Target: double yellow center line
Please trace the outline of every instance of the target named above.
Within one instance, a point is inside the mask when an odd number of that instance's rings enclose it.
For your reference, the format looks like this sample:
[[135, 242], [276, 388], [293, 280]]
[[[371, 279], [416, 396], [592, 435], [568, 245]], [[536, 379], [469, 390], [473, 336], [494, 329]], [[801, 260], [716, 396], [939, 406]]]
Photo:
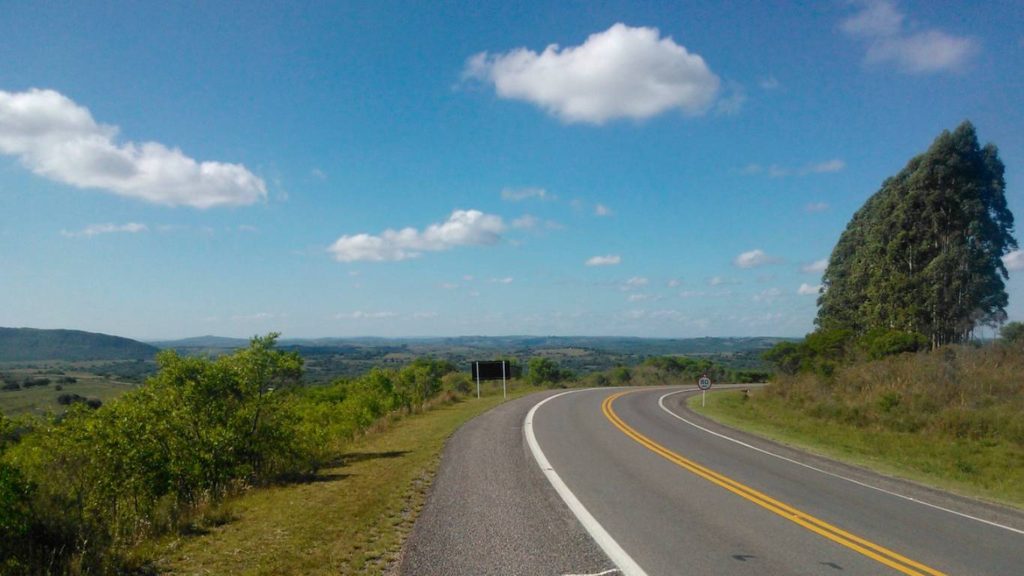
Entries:
[[784, 503], [774, 499], [767, 495], [688, 459], [670, 450], [641, 434], [624, 422], [613, 409], [613, 401], [633, 391], [626, 391], [607, 396], [602, 405], [602, 410], [606, 417], [620, 430], [638, 443], [682, 468], [715, 484], [813, 532], [896, 570], [904, 574], [916, 576], [945, 576], [943, 573], [901, 555], [884, 547], [854, 535]]

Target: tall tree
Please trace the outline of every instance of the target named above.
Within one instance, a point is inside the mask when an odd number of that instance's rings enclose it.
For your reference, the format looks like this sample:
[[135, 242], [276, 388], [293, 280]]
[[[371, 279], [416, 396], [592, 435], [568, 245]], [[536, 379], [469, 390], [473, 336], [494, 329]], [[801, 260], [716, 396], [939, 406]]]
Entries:
[[953, 132], [943, 131], [926, 153], [913, 158], [901, 172], [885, 181], [879, 191], [856, 213], [836, 245], [824, 275], [816, 322], [821, 329], [848, 329], [861, 334], [873, 328], [918, 332], [927, 336], [934, 346], [966, 340], [978, 324], [997, 325], [1005, 321], [1007, 300], [1004, 281], [1009, 276], [1001, 257], [1018, 246], [1013, 236], [1013, 216], [1006, 205], [1004, 167], [993, 144], [980, 147], [973, 125], [965, 121]]

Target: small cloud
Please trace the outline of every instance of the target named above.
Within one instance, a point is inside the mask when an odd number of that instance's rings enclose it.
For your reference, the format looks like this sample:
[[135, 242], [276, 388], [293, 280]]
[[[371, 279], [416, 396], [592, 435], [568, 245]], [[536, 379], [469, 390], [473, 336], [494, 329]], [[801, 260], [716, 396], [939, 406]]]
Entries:
[[262, 312], [245, 315], [236, 315], [231, 318], [233, 321], [248, 322], [259, 322], [274, 319], [275, 315], [270, 313]]
[[776, 288], [769, 288], [753, 296], [754, 302], [771, 303], [778, 299], [782, 293], [780, 289]]
[[341, 236], [328, 250], [340, 262], [364, 261], [399, 261], [418, 257], [425, 251], [446, 251], [460, 246], [479, 245], [492, 245], [499, 242], [505, 227], [501, 217], [474, 210], [455, 210], [445, 222], [432, 224], [422, 231], [411, 228], [397, 230], [389, 229], [378, 235], [361, 234]]
[[467, 61], [462, 77], [493, 85], [498, 97], [530, 102], [567, 123], [580, 122], [600, 125], [610, 120], [625, 118], [643, 120], [675, 108], [691, 115], [703, 114], [712, 106], [719, 91], [720, 80], [708, 67], [701, 56], [689, 52], [670, 37], [662, 37], [657, 29], [628, 26], [618, 22], [606, 31], [593, 34], [580, 46], [563, 47], [550, 43], [541, 54], [523, 47], [501, 54], [478, 53]]
[[327, 181], [327, 174], [323, 171], [318, 168], [313, 168], [311, 171], [311, 175], [315, 178], [322, 181]]
[[667, 287], [671, 288], [675, 288], [679, 287], [682, 283], [682, 281], [678, 279], [670, 279], [667, 283]]
[[594, 211], [594, 215], [601, 217], [610, 216], [614, 213], [612, 210], [603, 204], [599, 204], [601, 203], [595, 205]]
[[776, 90], [780, 88], [780, 84], [778, 80], [773, 76], [767, 76], [769, 77], [762, 78], [759, 82], [759, 87], [763, 90], [768, 91], [772, 91]]
[[249, 233], [257, 233], [260, 231], [257, 227], [250, 225], [239, 225], [234, 229], [238, 232]]
[[635, 294], [630, 294], [627, 298], [627, 302], [636, 302], [650, 300], [651, 296], [647, 294], [633, 293]]
[[554, 199], [545, 189], [537, 187], [528, 187], [524, 188], [504, 188], [501, 193], [502, 199], [507, 201], [516, 202], [532, 199], [542, 200], [549, 200]]
[[149, 228], [145, 224], [135, 223], [129, 223], [118, 225], [108, 223], [104, 224], [92, 224], [79, 231], [74, 231], [62, 230], [61, 235], [70, 238], [82, 237], [89, 238], [102, 234], [121, 233], [135, 233], [148, 232]]
[[781, 259], [769, 255], [760, 249], [755, 249], [750, 251], [742, 253], [734, 259], [733, 264], [737, 267], [747, 269], [765, 265], [779, 263]]
[[459, 285], [455, 283], [442, 283], [439, 285], [442, 289], [449, 290], [454, 290], [459, 288]]
[[813, 174], [833, 173], [845, 169], [846, 165], [844, 161], [840, 159], [833, 159], [831, 160], [808, 164], [798, 169], [795, 169], [777, 164], [772, 164], [766, 167], [757, 163], [751, 163], [742, 168], [740, 172], [746, 175], [765, 175], [771, 178], [783, 178], [793, 176], [807, 176]]
[[724, 116], [733, 116], [739, 114], [743, 107], [747, 99], [746, 92], [743, 86], [734, 82], [730, 82], [727, 86], [727, 94], [720, 98], [716, 104], [715, 109], [716, 114]]
[[701, 291], [686, 290], [688, 291], [683, 291], [678, 294], [680, 298], [687, 298], [700, 297], [705, 295], [705, 292]]
[[533, 229], [538, 225], [539, 221], [537, 218], [531, 215], [525, 215], [512, 221], [511, 226], [515, 229]]
[[621, 263], [621, 257], [618, 255], [607, 255], [603, 256], [596, 256], [592, 257], [585, 262], [585, 265], [590, 267], [597, 266], [604, 266], [617, 265]]
[[839, 158], [808, 165], [799, 170], [801, 175], [812, 174], [831, 173], [843, 170], [846, 166], [845, 162]]
[[355, 311], [353, 312], [336, 314], [334, 318], [341, 320], [376, 320], [394, 318], [398, 316], [396, 312], [386, 311], [369, 312], [367, 311]]
[[826, 211], [829, 207], [829, 204], [822, 202], [815, 203], [810, 203], [805, 206], [805, 211], [809, 213], [818, 213]]
[[709, 286], [715, 287], [719, 286], [732, 285], [740, 284], [737, 281], [719, 276], [714, 276], [709, 278], [707, 282]]
[[824, 272], [827, 268], [829, 263], [828, 259], [821, 259], [804, 265], [801, 269], [804, 273], [820, 273]]
[[644, 277], [635, 276], [625, 281], [622, 286], [622, 290], [626, 291], [644, 287], [649, 284], [649, 279]]
[[859, 11], [841, 23], [840, 28], [848, 35], [864, 42], [867, 48], [865, 61], [870, 64], [891, 63], [903, 72], [918, 74], [961, 70], [980, 50], [979, 43], [974, 38], [955, 36], [937, 29], [920, 29], [912, 32], [905, 23], [905, 16], [896, 9], [894, 3], [887, 0], [868, 0], [856, 3], [860, 6]]
[[511, 277], [505, 277], [503, 278], [492, 278], [488, 281], [491, 283], [494, 283], [507, 285], [512, 283], [514, 279]]
[[815, 295], [819, 294], [822, 286], [820, 285], [811, 285], [806, 283], [802, 283], [796, 292], [800, 295]]
[[1002, 260], [1008, 271], [1017, 271], [1024, 270], [1024, 250], [1015, 250], [1003, 256]]
[[439, 313], [435, 312], [417, 312], [412, 315], [413, 319], [421, 320], [430, 319], [434, 319], [439, 317]]

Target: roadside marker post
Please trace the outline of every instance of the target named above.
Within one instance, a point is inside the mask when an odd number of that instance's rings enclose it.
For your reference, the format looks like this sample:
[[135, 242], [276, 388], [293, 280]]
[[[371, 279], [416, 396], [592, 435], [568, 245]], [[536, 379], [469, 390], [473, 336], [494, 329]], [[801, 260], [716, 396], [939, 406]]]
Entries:
[[711, 388], [712, 384], [711, 380], [705, 372], [698, 381], [698, 386], [702, 393], [702, 408], [705, 407], [705, 395], [707, 390]]

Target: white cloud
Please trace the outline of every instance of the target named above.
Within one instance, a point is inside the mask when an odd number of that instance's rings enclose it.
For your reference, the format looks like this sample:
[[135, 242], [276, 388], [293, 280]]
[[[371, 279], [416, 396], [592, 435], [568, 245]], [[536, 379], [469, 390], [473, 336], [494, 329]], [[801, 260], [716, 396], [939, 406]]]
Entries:
[[363, 261], [397, 261], [415, 258], [428, 251], [443, 251], [466, 245], [492, 245], [500, 241], [505, 225], [500, 217], [475, 210], [455, 210], [445, 222], [428, 226], [422, 232], [411, 227], [398, 230], [388, 229], [379, 235], [361, 234], [342, 236], [328, 248], [336, 260], [344, 262]]
[[740, 284], [736, 281], [731, 279], [724, 278], [720, 276], [716, 276], [709, 278], [707, 282], [709, 286], [715, 287], [718, 286], [731, 285]]
[[631, 290], [644, 287], [649, 284], [649, 279], [644, 277], [635, 276], [625, 281], [622, 286], [622, 290]]
[[504, 188], [501, 193], [502, 200], [516, 202], [531, 199], [545, 200], [554, 199], [545, 189], [536, 187], [528, 187], [524, 188]]
[[1002, 257], [1002, 260], [1008, 271], [1017, 271], [1024, 270], [1024, 250], [1015, 250]]
[[398, 316], [397, 313], [389, 311], [376, 311], [372, 312], [368, 311], [355, 311], [348, 313], [340, 313], [335, 315], [335, 318], [341, 320], [347, 319], [352, 320], [376, 320], [394, 318]]
[[843, 170], [846, 166], [845, 162], [839, 158], [808, 165], [801, 169], [801, 174], [808, 174], [831, 173]]
[[763, 90], [768, 91], [772, 91], [778, 89], [781, 85], [779, 81], [773, 76], [770, 76], [763, 78], [759, 81], [759, 85]]
[[689, 114], [702, 114], [712, 105], [719, 90], [720, 81], [699, 55], [692, 54], [668, 37], [662, 38], [657, 28], [629, 27], [619, 22], [603, 32], [593, 34], [580, 46], [562, 48], [554, 44], [547, 46], [541, 54], [522, 47], [503, 54], [478, 53], [467, 61], [464, 76], [493, 84], [499, 97], [526, 101], [535, 104], [566, 122], [582, 122], [598, 124], [617, 118], [645, 119], [675, 108]]
[[601, 217], [613, 215], [613, 211], [605, 205], [599, 203], [599, 204], [595, 205], [594, 212], [595, 215]]
[[643, 301], [647, 300], [651, 298], [651, 295], [646, 294], [633, 293], [635, 294], [630, 294], [627, 298], [627, 302], [634, 302]]
[[733, 264], [738, 267], [746, 269], [779, 262], [778, 258], [769, 255], [760, 249], [756, 249], [742, 253], [734, 259]]
[[592, 257], [585, 262], [585, 266], [602, 266], [617, 265], [621, 263], [621, 257], [617, 255], [606, 255], [602, 256], [596, 256]]
[[819, 294], [822, 285], [811, 285], [806, 283], [802, 283], [796, 292], [800, 295], [815, 295]]
[[896, 35], [901, 32], [904, 16], [898, 12], [890, 2], [884, 1], [866, 1], [861, 3], [862, 10], [844, 21], [841, 25], [842, 30], [850, 35], [871, 37]]
[[489, 281], [492, 283], [504, 284], [506, 285], [510, 284], [515, 280], [511, 277], [504, 277], [502, 278], [491, 278]]
[[903, 71], [910, 73], [926, 73], [961, 70], [968, 61], [980, 51], [980, 45], [975, 39], [955, 36], [936, 29], [925, 29], [913, 32], [904, 24], [905, 17], [896, 8], [893, 2], [886, 0], [867, 0], [860, 3], [860, 11], [841, 23], [841, 29], [849, 35], [864, 40], [867, 46], [866, 59], [868, 63], [891, 63]]
[[753, 296], [753, 300], [757, 302], [772, 303], [780, 297], [782, 293], [780, 289], [776, 288], [769, 288]]
[[667, 286], [670, 288], [674, 288], [679, 287], [682, 283], [682, 281], [678, 279], [671, 279], [667, 281]]
[[81, 237], [90, 238], [97, 235], [115, 233], [137, 233], [150, 231], [146, 224], [134, 223], [128, 223], [119, 225], [107, 223], [105, 224], [92, 224], [79, 231], [72, 231], [62, 230], [61, 235], [68, 237]]
[[235, 315], [230, 318], [234, 321], [249, 322], [261, 322], [274, 319], [276, 315], [266, 312], [259, 312], [254, 314], [242, 315]]
[[715, 106], [715, 111], [717, 115], [734, 116], [740, 112], [747, 99], [745, 88], [740, 84], [733, 82], [729, 82], [724, 95], [720, 98]]
[[804, 176], [815, 174], [832, 173], [842, 171], [846, 166], [845, 162], [840, 159], [832, 159], [830, 160], [807, 164], [800, 168], [796, 169], [776, 164], [772, 164], [766, 167], [757, 163], [752, 163], [748, 164], [741, 169], [740, 173], [746, 175], [766, 175], [771, 178], [783, 178], [791, 176]]
[[822, 273], [827, 269], [828, 265], [828, 259], [820, 259], [802, 266], [801, 270], [806, 273]]
[[118, 127], [96, 123], [89, 111], [56, 91], [32, 89], [26, 92], [14, 93], [0, 91], [0, 153], [17, 157], [24, 166], [39, 176], [76, 187], [102, 190], [122, 196], [168, 206], [188, 206], [203, 209], [212, 207], [249, 205], [267, 199], [266, 184], [242, 165], [213, 162], [198, 162], [176, 149], [154, 142], [116, 142]]
[[540, 221], [535, 217], [527, 214], [512, 221], [511, 226], [516, 229], [534, 229]]
[[818, 213], [826, 211], [829, 207], [829, 204], [822, 202], [818, 202], [814, 203], [810, 203], [805, 206], [805, 211], [809, 213]]
[[321, 181], [327, 181], [327, 174], [319, 168], [313, 168], [311, 171], [311, 175], [315, 178]]

